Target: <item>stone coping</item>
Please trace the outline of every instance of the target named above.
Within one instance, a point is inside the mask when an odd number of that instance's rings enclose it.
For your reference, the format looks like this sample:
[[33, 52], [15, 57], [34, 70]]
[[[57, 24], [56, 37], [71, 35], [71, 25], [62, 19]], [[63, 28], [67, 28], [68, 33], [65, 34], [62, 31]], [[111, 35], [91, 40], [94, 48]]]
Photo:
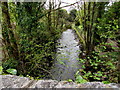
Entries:
[[[89, 88], [109, 88], [107, 89], [110, 90], [120, 90], [120, 85], [113, 83], [108, 84], [104, 84], [101, 82], [89, 82], [82, 84], [78, 84], [74, 82], [63, 81], [51, 80], [33, 80], [29, 78], [25, 77], [23, 77], [12, 75], [0, 75], [0, 81], [2, 81], [2, 83], [0, 83], [0, 90], [3, 88], [88, 88], [87, 90], [94, 90]], [[99, 89], [101, 90], [103, 89]]]

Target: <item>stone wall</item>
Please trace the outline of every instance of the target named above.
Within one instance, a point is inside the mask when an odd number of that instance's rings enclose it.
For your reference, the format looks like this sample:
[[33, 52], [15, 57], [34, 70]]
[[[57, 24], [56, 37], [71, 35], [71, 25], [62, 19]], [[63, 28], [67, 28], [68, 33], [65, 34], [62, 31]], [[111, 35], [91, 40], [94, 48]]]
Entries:
[[[87, 88], [84, 90], [93, 90], [89, 88], [110, 88], [107, 90], [120, 90], [120, 86], [119, 85], [114, 83], [108, 84], [104, 84], [100, 82], [88, 82], [84, 84], [78, 84], [74, 82], [62, 81], [59, 82], [55, 80], [32, 80], [26, 77], [22, 77], [11, 75], [0, 75], [0, 78], [2, 78], [2, 86], [1, 84], [0, 88], [35, 88], [33, 89], [38, 88]], [[101, 90], [103, 89], [98, 89]]]

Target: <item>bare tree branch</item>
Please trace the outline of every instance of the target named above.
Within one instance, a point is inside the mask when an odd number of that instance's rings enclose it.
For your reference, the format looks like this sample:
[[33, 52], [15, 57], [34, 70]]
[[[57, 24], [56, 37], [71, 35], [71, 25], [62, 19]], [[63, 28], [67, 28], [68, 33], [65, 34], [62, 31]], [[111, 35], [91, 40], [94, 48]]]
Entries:
[[76, 2], [72, 4], [60, 7], [56, 9], [52, 10], [53, 11], [59, 10], [59, 9], [71, 6], [76, 4], [81, 1], [77, 1], [79, 2]]

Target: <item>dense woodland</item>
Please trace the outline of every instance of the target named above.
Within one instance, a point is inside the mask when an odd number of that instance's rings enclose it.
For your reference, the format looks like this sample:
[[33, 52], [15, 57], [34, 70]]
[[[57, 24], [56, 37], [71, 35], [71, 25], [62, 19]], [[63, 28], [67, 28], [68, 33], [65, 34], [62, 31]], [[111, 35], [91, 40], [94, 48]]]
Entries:
[[[69, 7], [75, 4], [77, 5], [77, 9], [73, 9], [68, 13], [61, 5], [62, 2], [59, 1], [59, 3], [51, 2], [46, 6], [46, 2], [1, 2], [2, 17], [1, 18], [2, 25], [1, 23], [2, 29], [2, 38], [0, 38], [2, 41], [2, 52], [3, 56], [2, 61], [2, 65], [0, 68], [3, 71], [2, 74], [14, 74], [22, 76], [27, 76], [36, 79], [48, 79], [52, 77], [52, 73], [50, 71], [53, 65], [53, 61], [55, 60], [56, 48], [57, 40], [59, 39], [62, 32], [68, 29], [73, 29], [77, 35], [79, 40], [80, 45], [82, 45], [80, 54], [79, 55], [80, 59], [79, 60], [82, 64], [82, 69], [78, 70], [83, 74], [79, 75], [77, 72], [76, 81], [79, 83], [86, 81], [101, 81], [105, 83], [109, 83], [113, 82], [116, 83], [120, 83], [120, 25], [120, 2], [114, 2], [110, 5], [109, 2], [77, 2], [73, 4], [68, 5], [65, 7]], [[79, 77], [82, 76], [83, 80]]]

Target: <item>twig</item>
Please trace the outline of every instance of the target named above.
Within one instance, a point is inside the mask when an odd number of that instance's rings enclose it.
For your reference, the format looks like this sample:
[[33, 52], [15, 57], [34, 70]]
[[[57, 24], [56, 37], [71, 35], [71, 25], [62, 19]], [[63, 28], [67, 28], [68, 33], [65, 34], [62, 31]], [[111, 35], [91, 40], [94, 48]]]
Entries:
[[36, 67], [38, 67], [43, 70], [49, 74], [50, 74], [50, 77], [51, 75], [53, 79], [55, 79], [52, 74], [52, 73], [45, 69], [41, 67], [37, 64], [36, 65], [33, 69], [32, 67], [32, 70], [30, 72]]
[[55, 9], [51, 11], [55, 11], [65, 7], [68, 7], [74, 5], [80, 1], [76, 2], [72, 4], [60, 7], [56, 9]]

